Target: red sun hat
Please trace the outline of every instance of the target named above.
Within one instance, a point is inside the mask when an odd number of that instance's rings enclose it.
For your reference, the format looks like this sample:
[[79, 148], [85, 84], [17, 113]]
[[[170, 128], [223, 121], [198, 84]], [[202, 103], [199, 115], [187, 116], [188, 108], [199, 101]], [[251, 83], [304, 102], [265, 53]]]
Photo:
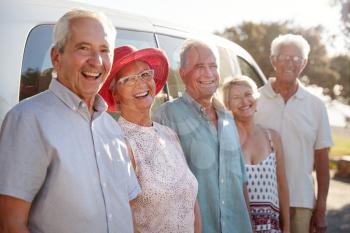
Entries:
[[110, 90], [110, 86], [117, 73], [124, 67], [129, 64], [136, 61], [140, 61], [144, 62], [150, 66], [150, 68], [154, 70], [154, 79], [156, 86], [156, 94], [160, 92], [165, 84], [167, 80], [169, 69], [169, 65], [168, 60], [165, 54], [162, 50], [154, 48], [149, 48], [138, 50], [131, 46], [122, 46], [114, 49], [114, 58], [112, 68], [110, 73], [101, 89], [99, 93], [104, 99], [108, 105], [108, 112], [116, 112], [116, 104], [114, 98], [112, 94], [112, 90]]

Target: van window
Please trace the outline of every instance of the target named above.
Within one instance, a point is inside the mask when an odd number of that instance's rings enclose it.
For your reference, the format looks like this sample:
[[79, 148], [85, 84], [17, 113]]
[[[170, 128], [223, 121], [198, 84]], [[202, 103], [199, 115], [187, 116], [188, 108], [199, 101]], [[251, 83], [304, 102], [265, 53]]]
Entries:
[[[28, 37], [25, 48], [22, 66], [20, 91], [19, 96], [19, 101], [32, 96], [47, 89], [52, 77], [52, 66], [50, 56], [50, 51], [52, 40], [53, 25], [39, 25], [32, 29]], [[155, 35], [151, 32], [147, 32], [124, 29], [118, 29], [117, 38], [115, 46], [128, 45], [132, 45], [139, 49], [150, 47], [159, 47], [164, 50], [168, 57], [170, 65], [170, 70], [167, 84], [162, 92], [156, 96], [152, 111], [153, 111], [162, 103], [169, 99], [173, 99], [181, 96], [185, 89], [185, 87], [179, 75], [178, 71], [180, 64], [180, 59], [179, 55], [182, 44], [185, 38], [160, 34]], [[239, 66], [241, 66], [241, 72], [251, 77], [256, 81], [258, 86], [262, 85], [263, 81], [253, 67], [240, 56], [237, 63], [237, 57], [232, 51], [222, 47], [217, 47], [219, 56], [219, 61], [220, 67], [219, 71], [222, 79], [220, 84], [224, 83], [224, 79], [239, 72]]]
[[[220, 85], [222, 85], [225, 81], [227, 78], [235, 76], [234, 75], [233, 65], [232, 67], [230, 56], [226, 49], [222, 47], [217, 47], [219, 55], [219, 71], [221, 79], [220, 81]], [[237, 71], [236, 72], [237, 74]]]
[[[170, 64], [170, 73], [168, 79], [168, 84], [169, 98], [173, 99], [181, 96], [185, 89], [185, 87], [179, 75], [178, 71], [180, 64], [180, 50], [185, 39], [181, 38], [164, 35], [157, 34], [157, 38], [160, 46], [166, 53], [168, 57]], [[221, 79], [221, 85], [226, 78], [234, 75], [234, 71], [232, 63], [228, 52], [225, 48], [217, 46], [219, 58], [219, 71]]]
[[19, 96], [19, 100], [29, 97], [45, 90], [46, 90], [51, 80], [51, 76], [52, 66], [50, 56], [50, 49], [52, 41], [52, 37], [53, 25], [41, 25], [32, 29], [28, 37], [25, 48], [24, 53], [22, 66], [21, 79], [20, 91]]
[[[22, 100], [29, 97], [46, 90], [51, 82], [53, 69], [51, 63], [50, 52], [52, 40], [53, 25], [40, 25], [34, 28], [33, 28], [28, 37], [25, 48], [22, 66], [21, 80], [19, 100]], [[117, 29], [117, 39], [115, 45], [116, 47], [124, 45], [131, 45], [139, 49], [151, 47], [157, 47], [157, 46], [154, 34], [150, 32], [135, 31], [122, 29]], [[156, 97], [152, 108], [152, 112], [156, 110], [159, 105], [163, 103], [168, 99], [163, 89]], [[110, 113], [114, 118], [118, 118], [118, 113]]]
[[265, 84], [264, 83], [262, 79], [258, 74], [252, 65], [251, 65], [245, 60], [242, 57], [238, 56], [237, 55], [238, 61], [239, 63], [241, 68], [241, 72], [242, 74], [247, 76], [253, 79], [256, 83], [258, 87], [259, 87]]
[[[19, 100], [22, 100], [41, 92], [47, 89], [52, 77], [52, 67], [50, 55], [50, 51], [52, 42], [53, 25], [39, 25], [32, 29], [28, 37], [25, 48], [22, 66]], [[132, 45], [139, 49], [149, 47], [156, 47], [155, 38], [153, 34], [154, 33], [134, 31], [119, 29], [117, 35], [116, 46], [127, 45]]]
[[115, 46], [117, 47], [125, 45], [131, 45], [139, 49], [147, 48], [151, 47], [155, 48], [156, 46], [157, 48], [155, 38], [153, 33], [147, 32], [135, 31], [123, 29], [117, 29], [117, 38]]
[[181, 96], [185, 89], [185, 87], [179, 75], [178, 70], [180, 66], [180, 51], [182, 44], [185, 39], [183, 38], [173, 37], [165, 35], [157, 34], [158, 44], [159, 42], [159, 47], [164, 50], [167, 55], [169, 62], [170, 68], [168, 78], [167, 87], [169, 95], [169, 99], [173, 99]]
[[[124, 29], [117, 29], [117, 34], [116, 47], [122, 46], [125, 45], [131, 45], [137, 48], [137, 49], [152, 48], [156, 48], [157, 46], [155, 37], [153, 33], [149, 32], [136, 31]], [[158, 107], [160, 105], [166, 101], [167, 100], [167, 96], [164, 90], [162, 90], [162, 91], [158, 93], [154, 100], [151, 111], [154, 112]], [[118, 118], [118, 113], [111, 113], [111, 114], [114, 118]]]

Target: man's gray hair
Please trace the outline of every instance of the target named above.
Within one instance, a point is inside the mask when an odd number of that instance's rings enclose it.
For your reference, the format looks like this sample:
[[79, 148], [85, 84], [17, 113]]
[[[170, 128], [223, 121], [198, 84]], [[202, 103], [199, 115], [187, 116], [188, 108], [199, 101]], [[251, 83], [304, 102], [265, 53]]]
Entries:
[[201, 40], [195, 39], [188, 39], [183, 42], [180, 52], [180, 68], [185, 67], [187, 63], [188, 56], [188, 52], [193, 48], [202, 47], [207, 48], [212, 51], [216, 60], [217, 65], [219, 66], [219, 62], [218, 58], [217, 51], [213, 46]]
[[100, 12], [93, 11], [84, 9], [72, 9], [63, 15], [57, 22], [54, 27], [53, 38], [53, 46], [61, 53], [63, 52], [65, 44], [67, 39], [70, 35], [70, 24], [73, 19], [82, 18], [89, 18], [94, 19], [101, 23], [105, 30], [106, 31], [108, 43], [114, 48], [114, 46], [116, 35], [116, 30], [112, 23], [106, 15]]
[[285, 35], [280, 35], [273, 40], [271, 44], [271, 55], [274, 56], [279, 55], [280, 48], [283, 46], [292, 44], [299, 48], [302, 53], [304, 59], [307, 59], [310, 51], [310, 46], [309, 44], [303, 36], [294, 34], [283, 34]]

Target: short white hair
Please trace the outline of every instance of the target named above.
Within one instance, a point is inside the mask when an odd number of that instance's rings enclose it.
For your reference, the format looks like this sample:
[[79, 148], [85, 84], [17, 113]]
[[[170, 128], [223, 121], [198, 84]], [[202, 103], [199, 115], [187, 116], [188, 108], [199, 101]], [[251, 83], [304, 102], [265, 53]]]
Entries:
[[65, 44], [70, 34], [70, 24], [73, 19], [82, 18], [89, 18], [97, 20], [103, 26], [106, 31], [108, 43], [114, 48], [114, 46], [116, 35], [116, 30], [112, 23], [105, 14], [100, 12], [83, 9], [72, 9], [63, 15], [57, 22], [54, 27], [53, 36], [53, 46], [61, 53], [63, 52]]
[[191, 49], [200, 47], [209, 49], [213, 54], [215, 58], [216, 62], [219, 68], [219, 60], [218, 53], [216, 47], [210, 44], [198, 39], [194, 39], [190, 38], [191, 39], [187, 39], [184, 41], [180, 50], [180, 68], [185, 67], [187, 64], [188, 54]]
[[310, 51], [310, 46], [309, 44], [303, 36], [294, 34], [283, 34], [285, 35], [280, 35], [273, 40], [271, 44], [271, 56], [275, 56], [279, 55], [280, 48], [283, 46], [288, 45], [294, 45], [298, 48], [299, 48], [302, 53], [304, 59], [307, 59]]

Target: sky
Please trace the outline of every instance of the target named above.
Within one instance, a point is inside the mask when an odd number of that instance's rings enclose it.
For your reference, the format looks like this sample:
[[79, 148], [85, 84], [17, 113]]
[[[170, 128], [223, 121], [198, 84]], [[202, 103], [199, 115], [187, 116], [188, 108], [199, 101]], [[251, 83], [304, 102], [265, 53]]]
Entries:
[[[229, 0], [174, 0], [170, 1], [164, 0], [75, 0], [83, 2], [93, 2], [100, 5], [127, 11], [147, 16], [151, 16], [157, 18], [187, 26], [205, 32], [223, 31], [227, 27], [237, 25], [244, 21], [263, 22], [282, 22], [287, 20], [291, 20], [297, 25], [305, 28], [314, 27], [320, 25], [324, 26], [330, 34], [340, 34], [340, 17], [338, 8], [330, 6], [331, 0]], [[339, 42], [337, 47], [331, 53], [337, 50], [341, 50], [343, 45]]]

